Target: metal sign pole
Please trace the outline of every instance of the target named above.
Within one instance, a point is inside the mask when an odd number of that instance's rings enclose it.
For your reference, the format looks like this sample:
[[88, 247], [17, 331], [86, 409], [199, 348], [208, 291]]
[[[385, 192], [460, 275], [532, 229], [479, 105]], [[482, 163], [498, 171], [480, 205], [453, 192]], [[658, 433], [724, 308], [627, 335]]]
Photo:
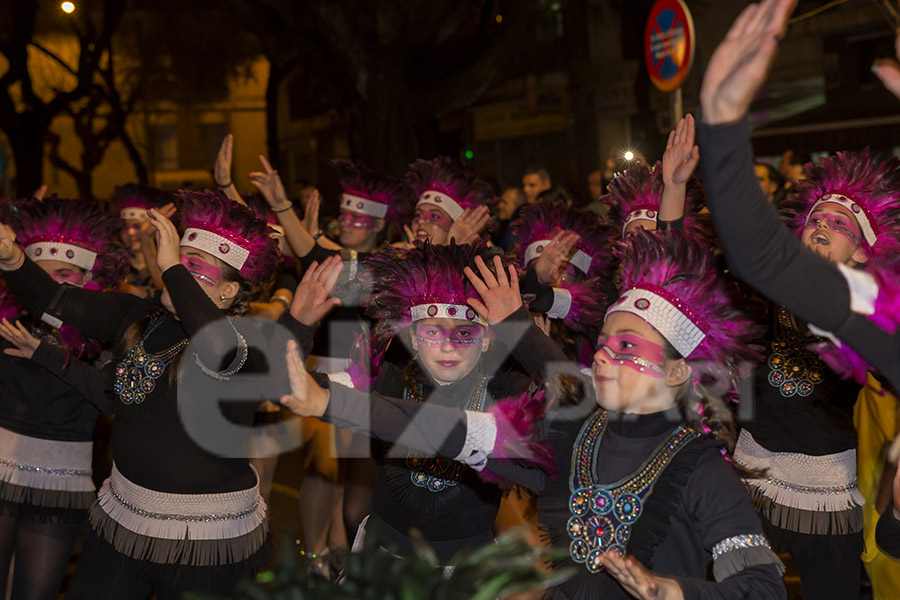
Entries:
[[684, 116], [682, 88], [680, 86], [670, 94], [670, 101], [671, 121], [670, 128], [675, 130], [680, 120]]

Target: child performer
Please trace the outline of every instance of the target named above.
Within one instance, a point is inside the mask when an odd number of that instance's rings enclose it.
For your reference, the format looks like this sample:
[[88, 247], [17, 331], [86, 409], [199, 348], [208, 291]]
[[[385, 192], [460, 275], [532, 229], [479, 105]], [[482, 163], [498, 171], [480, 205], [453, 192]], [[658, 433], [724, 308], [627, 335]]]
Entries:
[[[554, 598], [748, 598], [785, 598], [780, 562], [769, 548], [740, 478], [720, 453], [721, 442], [733, 443], [734, 425], [722, 402], [707, 393], [715, 380], [730, 388], [732, 366], [755, 355], [744, 343], [755, 327], [733, 309], [713, 266], [709, 248], [679, 236], [642, 233], [624, 249], [622, 296], [607, 312], [593, 369], [596, 401], [557, 409], [543, 420], [544, 436], [555, 450], [562, 477], [553, 480], [540, 471], [509, 460], [514, 437], [528, 429], [497, 413], [486, 415], [473, 407], [463, 410], [423, 403], [414, 405], [372, 394], [370, 415], [360, 415], [358, 393], [337, 385], [323, 391], [304, 372], [292, 345], [287, 356], [293, 394], [281, 400], [293, 410], [363, 427], [382, 439], [392, 439], [402, 430], [407, 443], [442, 456], [486, 464], [485, 470], [519, 481], [538, 491], [539, 521], [545, 524], [553, 544], [569, 550], [561, 565], [575, 566], [577, 575], [554, 590]], [[502, 339], [513, 340], [513, 355], [528, 368], [542, 370], [567, 363], [564, 354], [534, 326], [521, 302], [515, 270], [504, 271], [500, 258], [495, 258], [493, 271], [476, 258], [480, 276], [466, 270], [481, 299], [467, 301]], [[714, 581], [705, 579], [711, 561]]]

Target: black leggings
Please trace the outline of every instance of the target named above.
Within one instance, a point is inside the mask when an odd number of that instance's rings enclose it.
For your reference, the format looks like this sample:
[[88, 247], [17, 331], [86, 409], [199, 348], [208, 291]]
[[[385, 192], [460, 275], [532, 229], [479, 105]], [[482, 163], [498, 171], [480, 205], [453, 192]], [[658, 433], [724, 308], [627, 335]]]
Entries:
[[[69, 518], [54, 517], [31, 513], [28, 506], [14, 507], [4, 504], [0, 513], [0, 594], [7, 588], [10, 562], [14, 558], [12, 600], [56, 600], [74, 545], [82, 527], [73, 513]], [[86, 518], [87, 511], [81, 511]]]
[[259, 552], [245, 561], [229, 565], [203, 566], [162, 565], [132, 558], [120, 553], [104, 539], [100, 538], [92, 528], [88, 526], [84, 544], [75, 572], [65, 600], [149, 600], [155, 593], [157, 600], [180, 600], [185, 592], [222, 596], [231, 594], [240, 581], [253, 575], [251, 563], [256, 566], [260, 553], [268, 554], [270, 549], [268, 540]]

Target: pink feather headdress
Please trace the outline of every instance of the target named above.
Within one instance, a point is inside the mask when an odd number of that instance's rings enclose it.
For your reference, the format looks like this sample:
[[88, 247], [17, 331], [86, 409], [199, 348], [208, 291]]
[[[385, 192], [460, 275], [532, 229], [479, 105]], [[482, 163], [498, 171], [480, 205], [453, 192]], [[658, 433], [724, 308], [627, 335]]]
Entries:
[[[600, 199], [610, 207], [607, 221], [614, 229], [613, 239], [624, 240], [624, 233], [628, 224], [637, 219], [656, 221], [659, 211], [664, 187], [661, 164], [658, 162], [651, 168], [642, 163], [635, 164], [625, 171], [616, 175], [609, 185], [609, 193]], [[702, 186], [696, 177], [692, 176], [687, 183], [684, 211], [685, 223], [685, 231], [693, 237], [703, 240], [712, 240], [712, 231], [710, 225], [698, 215], [705, 204], [705, 196]]]
[[833, 156], [823, 158], [817, 163], [806, 164], [807, 178], [799, 181], [784, 206], [783, 213], [790, 221], [797, 234], [801, 234], [807, 223], [810, 214], [819, 203], [827, 201], [841, 204], [854, 214], [863, 234], [864, 246], [870, 258], [882, 258], [900, 254], [900, 159], [893, 156], [884, 160], [878, 160], [874, 152], [867, 148], [860, 153], [840, 152]]
[[[455, 221], [465, 209], [474, 209], [483, 205], [493, 209], [499, 202], [490, 185], [448, 157], [439, 157], [432, 160], [419, 159], [410, 165], [406, 179], [417, 205], [425, 203], [433, 204], [443, 209]], [[497, 223], [492, 219], [489, 229], [493, 228]]]
[[732, 286], [728, 286], [715, 268], [713, 251], [709, 246], [677, 232], [649, 232], [638, 232], [617, 248], [623, 266], [621, 274], [620, 297], [607, 311], [607, 315], [619, 311], [629, 312], [643, 319], [657, 330], [690, 365], [695, 377], [702, 384], [706, 384], [705, 378], [721, 379], [722, 368], [744, 374], [761, 356], [747, 344], [760, 336], [763, 329], [735, 308]]
[[412, 217], [412, 207], [409, 197], [409, 192], [401, 181], [391, 177], [377, 173], [361, 162], [342, 159], [334, 159], [332, 164], [336, 171], [344, 192], [340, 204], [341, 209], [383, 219], [398, 227], [409, 224]]
[[559, 283], [559, 289], [570, 297], [567, 314], [561, 316], [564, 324], [570, 329], [576, 331], [589, 331], [597, 327], [604, 319], [606, 304], [606, 297], [602, 289], [602, 278], [594, 278], [581, 281], [573, 281], [563, 278]]
[[4, 205], [2, 218], [15, 232], [18, 243], [32, 260], [55, 260], [71, 264], [92, 273], [91, 281], [85, 286], [89, 289], [105, 289], [113, 287], [124, 275], [127, 265], [127, 252], [120, 238], [123, 220], [102, 212], [97, 204], [91, 201], [59, 198], [53, 195], [42, 200], [32, 199], [9, 202]]
[[[379, 328], [379, 335], [390, 337], [417, 320], [428, 318], [451, 318], [481, 323], [480, 319], [473, 309], [467, 305], [467, 299], [480, 297], [462, 271], [467, 265], [477, 271], [474, 261], [480, 255], [488, 267], [492, 269], [493, 261], [485, 244], [459, 245], [433, 245], [429, 242], [416, 241], [413, 249], [405, 250], [389, 247], [375, 253], [366, 260], [366, 276], [372, 285], [372, 294], [367, 305], [367, 315], [383, 321]], [[511, 261], [504, 257], [505, 268]]]
[[552, 237], [561, 230], [573, 231], [580, 236], [575, 245], [576, 250], [569, 262], [580, 270], [586, 277], [595, 277], [607, 274], [608, 261], [606, 260], [608, 244], [608, 234], [597, 216], [568, 206], [562, 201], [551, 202], [541, 201], [524, 207], [519, 218], [510, 226], [518, 241], [514, 253], [521, 258], [523, 267], [538, 257], [543, 248]]
[[116, 186], [111, 198], [119, 209], [119, 217], [128, 220], [143, 221], [147, 219], [146, 210], [153, 208], [157, 209], [165, 205], [175, 200], [170, 193], [158, 188], [137, 183], [131, 183], [120, 186]]
[[240, 205], [224, 196], [211, 192], [179, 191], [178, 195], [183, 201], [182, 219], [185, 224], [185, 231], [180, 245], [197, 248], [212, 255], [237, 270], [242, 278], [254, 285], [272, 277], [280, 256], [276, 242], [269, 236], [270, 231], [266, 222], [258, 217], [248, 208]]

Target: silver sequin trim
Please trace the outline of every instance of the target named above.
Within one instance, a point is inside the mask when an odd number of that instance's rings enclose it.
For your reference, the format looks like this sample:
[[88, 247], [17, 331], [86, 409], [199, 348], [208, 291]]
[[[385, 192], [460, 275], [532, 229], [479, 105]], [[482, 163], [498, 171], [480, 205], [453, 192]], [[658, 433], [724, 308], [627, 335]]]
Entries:
[[732, 550], [759, 547], [770, 549], [770, 545], [764, 535], [758, 534], [747, 534], [726, 538], [715, 545], [712, 549], [712, 557], [714, 561], [724, 554]]
[[4, 459], [0, 459], [0, 465], [17, 469], [23, 471], [71, 477], [91, 477], [91, 470], [86, 470], [58, 469], [33, 466], [14, 462]]
[[221, 521], [241, 519], [253, 514], [258, 509], [259, 499], [255, 500], [252, 506], [246, 510], [240, 512], [234, 513], [203, 515], [186, 515], [157, 513], [145, 511], [133, 505], [119, 495], [117, 491], [109, 481], [109, 489], [115, 500], [128, 510], [141, 517], [162, 520], [173, 520], [185, 522], [202, 522], [207, 523]]

